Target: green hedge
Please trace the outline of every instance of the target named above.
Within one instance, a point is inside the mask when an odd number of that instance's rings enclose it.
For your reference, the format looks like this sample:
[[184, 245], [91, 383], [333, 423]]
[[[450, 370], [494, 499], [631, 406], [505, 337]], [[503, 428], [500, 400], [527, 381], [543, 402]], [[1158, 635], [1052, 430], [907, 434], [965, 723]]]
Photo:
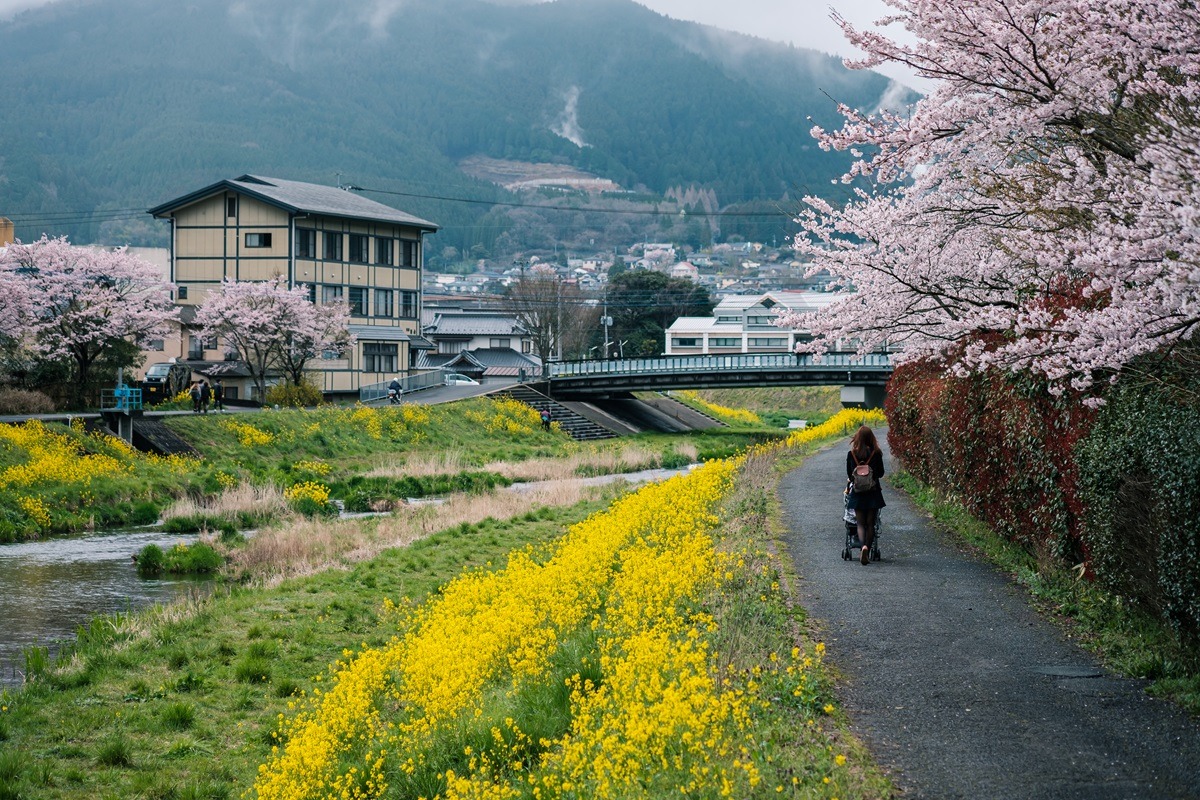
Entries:
[[[1079, 453], [1081, 468], [1081, 498], [1086, 509], [1084, 535], [1094, 576], [1106, 588], [1155, 612], [1185, 638], [1200, 638], [1200, 371], [1191, 367], [1187, 351], [1170, 360], [1144, 359], [1135, 366], [1134, 375], [1114, 388]], [[1153, 381], [1143, 376], [1153, 373]]]

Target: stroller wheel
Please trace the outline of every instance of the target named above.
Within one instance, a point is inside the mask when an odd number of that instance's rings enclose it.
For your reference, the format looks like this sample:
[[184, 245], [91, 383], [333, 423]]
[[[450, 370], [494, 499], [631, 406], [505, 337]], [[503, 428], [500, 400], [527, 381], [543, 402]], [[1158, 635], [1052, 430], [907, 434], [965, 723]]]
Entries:
[[847, 561], [850, 560], [850, 553], [848, 549], [844, 548], [842, 552], [842, 559]]

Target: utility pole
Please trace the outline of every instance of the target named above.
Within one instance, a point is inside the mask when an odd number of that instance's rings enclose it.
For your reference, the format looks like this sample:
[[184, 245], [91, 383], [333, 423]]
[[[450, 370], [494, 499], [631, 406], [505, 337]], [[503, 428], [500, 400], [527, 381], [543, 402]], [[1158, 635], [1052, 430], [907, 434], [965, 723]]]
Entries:
[[603, 315], [601, 319], [604, 329], [603, 356], [604, 361], [609, 359], [609, 350], [610, 344], [609, 329], [612, 324], [612, 317], [608, 315], [607, 308], [607, 288], [605, 288], [603, 298]]

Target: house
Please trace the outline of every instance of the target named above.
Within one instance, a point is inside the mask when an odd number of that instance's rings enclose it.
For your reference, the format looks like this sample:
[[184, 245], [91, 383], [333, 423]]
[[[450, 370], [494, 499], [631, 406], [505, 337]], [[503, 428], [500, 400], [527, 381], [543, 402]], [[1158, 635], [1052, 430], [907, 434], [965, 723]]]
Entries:
[[763, 294], [726, 296], [715, 306], [711, 317], [679, 317], [666, 330], [665, 355], [675, 355], [792, 352], [796, 344], [810, 339], [806, 332], [778, 327], [775, 323], [780, 314], [791, 312], [801, 313], [815, 311], [845, 296], [844, 294], [809, 292], [769, 292]]
[[435, 350], [422, 354], [418, 366], [429, 369], [439, 368], [464, 374], [482, 382], [491, 379], [511, 379], [523, 375], [530, 377], [540, 374], [541, 362], [533, 353], [533, 337], [516, 319], [503, 311], [481, 308], [468, 308], [452, 305], [440, 305], [425, 309], [426, 322], [422, 328], [423, 336], [434, 345]]
[[[313, 302], [348, 302], [351, 314], [350, 330], [358, 340], [348, 352], [328, 354], [314, 366], [324, 392], [331, 394], [356, 392], [360, 386], [382, 382], [416, 367], [418, 351], [431, 345], [420, 337], [420, 295], [424, 234], [436, 232], [438, 225], [340, 188], [247, 174], [198, 189], [150, 209], [149, 213], [172, 223], [169, 278], [177, 287], [177, 303], [185, 308], [199, 305], [226, 280], [261, 281], [285, 274], [290, 285], [307, 285]], [[227, 361], [222, 344], [190, 334], [185, 356], [199, 374]]]

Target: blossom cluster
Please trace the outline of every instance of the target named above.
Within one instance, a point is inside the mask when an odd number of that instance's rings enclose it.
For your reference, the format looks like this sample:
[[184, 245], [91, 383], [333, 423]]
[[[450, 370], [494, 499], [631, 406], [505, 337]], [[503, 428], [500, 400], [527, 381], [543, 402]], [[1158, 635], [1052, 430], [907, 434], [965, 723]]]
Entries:
[[[543, 551], [528, 549], [512, 553], [504, 569], [466, 572], [426, 604], [401, 617], [402, 633], [385, 646], [345, 652], [328, 691], [314, 690], [295, 715], [282, 721], [283, 746], [261, 768], [255, 788], [258, 798], [373, 797], [392, 789], [448, 798], [487, 797], [626, 796], [651, 779], [673, 787], [720, 787], [725, 796], [746, 795], [760, 779], [747, 729], [753, 690], [734, 687], [721, 675], [708, 643], [716, 624], [702, 606], [730, 568], [714, 541], [718, 505], [730, 491], [740, 459], [709, 463], [687, 475], [644, 488], [574, 527]], [[548, 730], [547, 699], [561, 695], [567, 713]], [[802, 667], [778, 671], [800, 689]]]
[[248, 447], [267, 446], [276, 440], [274, 434], [261, 430], [250, 424], [237, 421], [233, 419], [222, 419], [221, 425], [237, 435], [241, 446]]
[[724, 421], [755, 425], [763, 423], [760, 417], [754, 412], [744, 409], [732, 408], [704, 400], [697, 392], [690, 390], [685, 390], [677, 393], [689, 403], [700, 407], [708, 413]]
[[540, 424], [540, 417], [536, 409], [521, 401], [506, 397], [501, 397], [492, 401], [491, 413], [469, 410], [465, 412], [467, 418], [483, 426], [488, 433], [502, 432], [517, 436], [532, 434]]
[[293, 503], [304, 501], [310, 501], [319, 505], [324, 505], [328, 503], [330, 495], [330, 490], [325, 484], [314, 481], [305, 481], [291, 486], [284, 489], [283, 494], [286, 500]]
[[21, 425], [0, 425], [0, 448], [10, 449], [23, 456], [22, 461], [0, 470], [0, 489], [24, 488], [53, 485], [83, 488], [90, 485], [94, 478], [125, 474], [132, 470], [131, 451], [124, 443], [110, 437], [95, 440], [109, 453], [86, 453], [80, 443], [66, 434], [54, 432], [37, 420], [31, 420]]

